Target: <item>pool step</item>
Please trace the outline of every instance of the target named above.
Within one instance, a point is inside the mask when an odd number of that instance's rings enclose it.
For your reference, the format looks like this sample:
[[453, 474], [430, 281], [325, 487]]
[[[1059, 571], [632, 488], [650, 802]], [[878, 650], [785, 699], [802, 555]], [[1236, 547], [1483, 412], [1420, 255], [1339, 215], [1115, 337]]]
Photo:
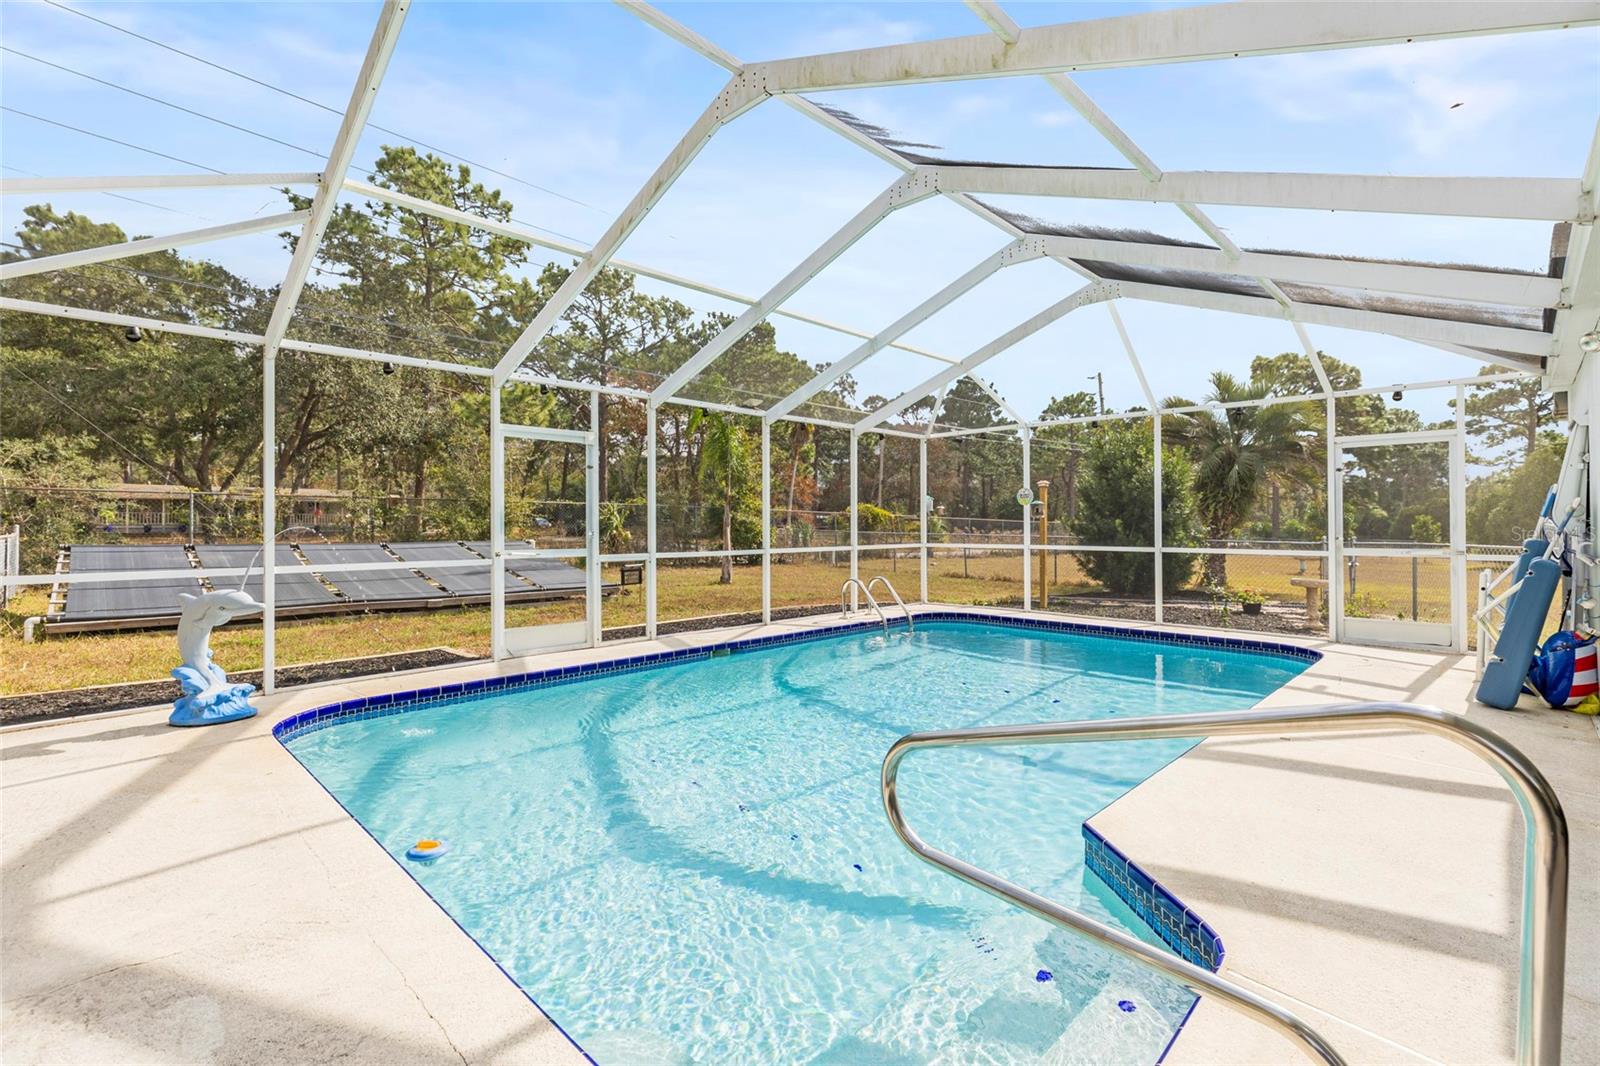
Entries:
[[926, 962], [911, 983], [889, 996], [876, 1018], [831, 1048], [822, 1061], [868, 1061], [859, 1054], [871, 1048], [870, 1062], [896, 1062], [902, 1057], [923, 1062], [937, 1059], [939, 1047], [967, 1043], [976, 1032], [1004, 1058], [1035, 1062], [1055, 1044], [1074, 1002], [1085, 1002], [1098, 990], [1075, 981], [1069, 986], [1058, 981], [1053, 972], [1044, 981], [1038, 978], [1047, 965], [1040, 958], [1060, 956], [1054, 945], [1055, 933], [1042, 924], [1019, 914], [997, 914], [962, 935], [959, 943]]

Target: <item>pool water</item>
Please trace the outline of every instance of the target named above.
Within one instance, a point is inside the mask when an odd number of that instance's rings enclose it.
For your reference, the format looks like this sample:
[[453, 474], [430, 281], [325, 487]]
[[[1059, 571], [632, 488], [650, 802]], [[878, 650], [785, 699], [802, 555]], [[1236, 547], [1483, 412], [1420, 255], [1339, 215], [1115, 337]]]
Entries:
[[[1186, 990], [918, 862], [893, 835], [880, 805], [879, 768], [889, 744], [908, 731], [989, 724], [1230, 709], [1248, 707], [1304, 669], [1305, 661], [1282, 656], [959, 622], [927, 622], [910, 634], [858, 633], [423, 707], [402, 714], [342, 723], [288, 740], [295, 755], [560, 1026], [600, 1063], [1155, 1062], [1194, 1000]], [[929, 843], [1158, 944], [1154, 934], [1083, 866], [1082, 822], [1192, 745], [1186, 739], [912, 754], [901, 770], [901, 798], [909, 821]], [[404, 852], [424, 837], [447, 841], [450, 850], [432, 863], [406, 862]]]

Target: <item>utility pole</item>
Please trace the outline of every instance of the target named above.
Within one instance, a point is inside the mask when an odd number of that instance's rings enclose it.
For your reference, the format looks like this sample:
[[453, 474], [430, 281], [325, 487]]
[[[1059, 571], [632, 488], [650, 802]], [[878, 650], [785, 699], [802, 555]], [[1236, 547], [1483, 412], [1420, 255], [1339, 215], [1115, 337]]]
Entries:
[[1098, 413], [1103, 416], [1106, 412], [1106, 408], [1104, 392], [1103, 372], [1097, 372], [1089, 377], [1097, 382]]

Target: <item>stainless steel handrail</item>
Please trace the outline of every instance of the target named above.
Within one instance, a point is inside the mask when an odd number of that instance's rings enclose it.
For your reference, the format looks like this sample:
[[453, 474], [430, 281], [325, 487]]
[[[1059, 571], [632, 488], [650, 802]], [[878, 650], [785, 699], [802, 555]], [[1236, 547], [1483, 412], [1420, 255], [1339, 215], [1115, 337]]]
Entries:
[[1353, 703], [1129, 719], [1044, 723], [912, 733], [893, 743], [883, 762], [881, 785], [886, 814], [897, 835], [918, 858], [1044, 919], [1093, 939], [1126, 957], [1139, 961], [1280, 1031], [1311, 1056], [1332, 1064], [1344, 1061], [1327, 1042], [1292, 1013], [1219, 976], [927, 845], [905, 822], [897, 796], [897, 774], [902, 758], [917, 748], [1330, 732], [1356, 728], [1391, 727], [1433, 734], [1456, 743], [1490, 764], [1509, 785], [1524, 818], [1525, 836], [1517, 1044], [1517, 1060], [1525, 1066], [1559, 1063], [1561, 1048], [1568, 877], [1568, 831], [1561, 804], [1549, 782], [1524, 754], [1492, 731], [1438, 709], [1400, 703]]
[[914, 632], [914, 623], [911, 615], [904, 602], [888, 578], [883, 575], [876, 575], [867, 584], [868, 591], [881, 582], [888, 591], [896, 604], [900, 608], [907, 623], [908, 632]]
[[887, 636], [889, 628], [886, 616], [879, 605], [873, 597], [868, 586], [858, 578], [853, 577], [846, 580], [841, 587], [840, 599], [841, 615], [846, 617], [852, 612], [846, 601], [846, 593], [852, 585], [860, 588], [871, 608], [876, 612]]

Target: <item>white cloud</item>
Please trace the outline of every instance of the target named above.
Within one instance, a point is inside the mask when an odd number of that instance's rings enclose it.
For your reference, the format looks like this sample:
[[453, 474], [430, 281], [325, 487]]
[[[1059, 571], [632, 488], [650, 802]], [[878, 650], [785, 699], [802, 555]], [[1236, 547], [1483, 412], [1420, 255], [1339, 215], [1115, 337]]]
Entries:
[[1033, 116], [1033, 120], [1036, 125], [1049, 128], [1056, 128], [1071, 125], [1079, 121], [1079, 116], [1073, 111], [1062, 109], [1040, 112]]
[[917, 20], [887, 18], [842, 7], [817, 9], [816, 23], [834, 22], [832, 26], [794, 37], [779, 55], [809, 55], [904, 43], [929, 35], [929, 28]]
[[[1418, 159], [1437, 159], [1463, 139], [1480, 134], [1517, 112], [1533, 106], [1549, 84], [1527, 85], [1511, 73], [1527, 66], [1527, 56], [1516, 51], [1536, 46], [1543, 57], [1563, 58], [1564, 49], [1551, 47], [1551, 41], [1495, 38], [1462, 40], [1268, 57], [1231, 67], [1269, 113], [1291, 122], [1311, 125], [1370, 121], [1375, 129], [1399, 136]], [[1557, 71], [1546, 70], [1551, 80], [1562, 77]]]

